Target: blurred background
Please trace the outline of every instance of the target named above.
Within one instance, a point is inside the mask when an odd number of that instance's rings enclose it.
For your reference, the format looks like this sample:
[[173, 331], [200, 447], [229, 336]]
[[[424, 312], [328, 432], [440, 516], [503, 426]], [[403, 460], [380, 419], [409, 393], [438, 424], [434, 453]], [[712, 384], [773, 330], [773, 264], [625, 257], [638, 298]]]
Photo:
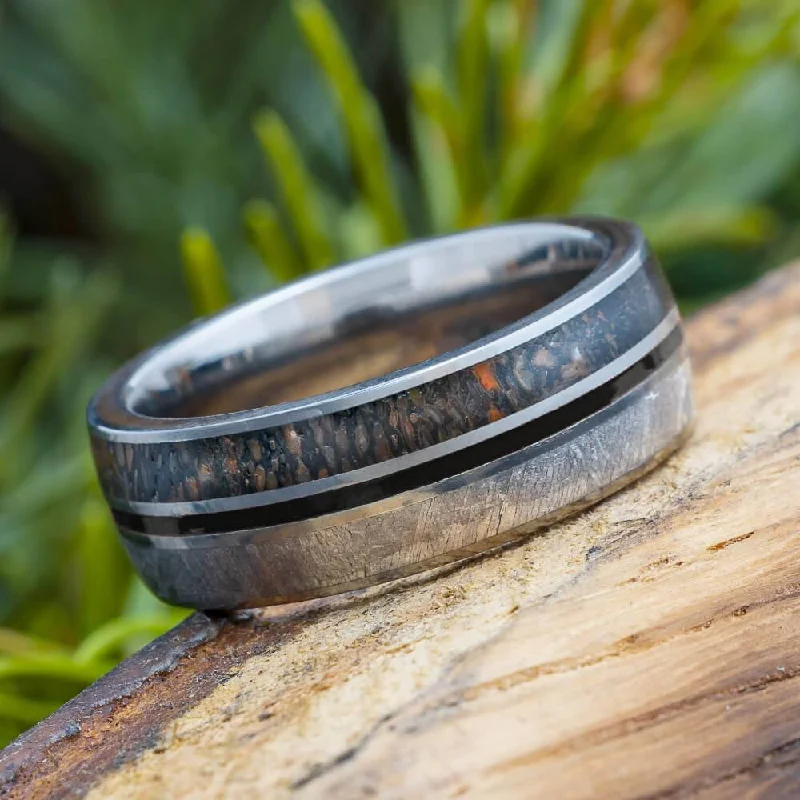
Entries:
[[96, 488], [87, 446], [83, 409], [92, 390], [122, 361], [192, 318], [305, 273], [410, 238], [531, 215], [588, 212], [633, 218], [649, 233], [686, 313], [800, 254], [800, 16], [795, 0], [355, 0], [246, 1], [0, 0], [0, 745], [5, 743], [185, 614], [153, 599], [130, 572]]

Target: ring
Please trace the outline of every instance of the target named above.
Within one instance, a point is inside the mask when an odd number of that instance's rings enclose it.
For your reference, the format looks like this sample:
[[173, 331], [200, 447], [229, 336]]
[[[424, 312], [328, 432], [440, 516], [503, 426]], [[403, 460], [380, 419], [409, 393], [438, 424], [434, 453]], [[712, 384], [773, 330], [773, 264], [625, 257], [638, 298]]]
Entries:
[[92, 448], [100, 483], [128, 553], [143, 580], [165, 601], [208, 610], [224, 610], [297, 601], [362, 588], [465, 558], [520, 537], [595, 502], [639, 476], [675, 450], [687, 433], [692, 413], [690, 370], [678, 311], [669, 288], [641, 231], [635, 225], [596, 217], [508, 224], [415, 243], [314, 275], [201, 321], [121, 368], [93, 397], [87, 409]]

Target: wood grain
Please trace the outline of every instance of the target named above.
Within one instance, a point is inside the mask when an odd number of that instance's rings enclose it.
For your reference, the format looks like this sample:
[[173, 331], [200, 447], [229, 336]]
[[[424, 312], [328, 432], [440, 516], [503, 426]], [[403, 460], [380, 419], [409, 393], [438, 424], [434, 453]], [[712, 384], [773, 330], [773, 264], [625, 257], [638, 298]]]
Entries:
[[459, 567], [345, 597], [265, 611], [231, 622], [199, 616], [131, 660], [0, 755], [0, 792], [10, 797], [156, 798], [161, 797], [298, 797], [725, 798], [800, 797], [800, 267], [788, 268], [689, 321], [688, 333], [697, 375], [698, 420], [692, 439], [671, 461], [623, 493], [527, 542]]

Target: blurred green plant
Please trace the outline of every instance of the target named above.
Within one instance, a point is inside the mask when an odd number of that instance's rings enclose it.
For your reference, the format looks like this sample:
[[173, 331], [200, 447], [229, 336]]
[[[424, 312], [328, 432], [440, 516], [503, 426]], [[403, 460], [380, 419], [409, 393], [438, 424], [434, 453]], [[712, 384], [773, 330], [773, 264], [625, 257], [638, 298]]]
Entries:
[[[415, 148], [411, 165], [393, 151], [375, 98], [366, 86], [332, 14], [320, 0], [295, 0], [291, 5], [306, 44], [315, 57], [342, 128], [354, 192], [337, 196], [305, 160], [302, 145], [275, 110], [260, 112], [254, 129], [280, 198], [278, 207], [266, 200], [251, 201], [244, 209], [245, 228], [266, 266], [284, 279], [418, 236], [539, 214], [598, 213], [637, 219], [663, 256], [704, 245], [755, 245], [773, 235], [777, 224], [767, 194], [799, 162], [800, 137], [786, 135], [800, 109], [800, 75], [797, 64], [799, 12], [794, 3], [733, 0], [535, 3], [530, 0], [465, 0], [457, 5], [414, 1], [394, 5], [411, 96], [409, 112]], [[219, 263], [209, 264], [207, 282], [221, 283]], [[198, 311], [217, 305], [206, 300]]]
[[106, 370], [96, 359], [96, 333], [118, 295], [116, 281], [106, 272], [83, 275], [75, 263], [65, 258], [53, 264], [39, 300], [33, 305], [17, 291], [10, 275], [12, 236], [5, 218], [0, 215], [0, 380], [4, 388], [0, 405], [0, 593], [0, 742], [5, 742], [68, 699], [72, 694], [108, 670], [118, 659], [176, 623], [184, 614], [159, 604], [132, 576], [98, 492], [86, 446], [84, 408], [90, 392]]
[[[372, 22], [385, 18], [392, 37], [350, 51], [356, 4], [307, 0], [276, 4], [246, 4], [233, 15], [222, 0], [150, 4], [121, 0], [111, 13], [105, 0], [9, 0], [0, 28], [0, 122], [82, 179], [100, 245], [81, 249], [65, 244], [19, 243], [13, 258], [7, 227], [0, 236], [0, 500], [0, 742], [30, 724], [182, 615], [159, 604], [132, 577], [95, 486], [85, 442], [83, 408], [90, 391], [121, 355], [141, 347], [186, 316], [175, 252], [179, 249], [187, 295], [197, 313], [212, 313], [235, 297], [407, 239], [536, 214], [599, 213], [638, 219], [659, 250], [685, 307], [704, 301], [800, 250], [799, 137], [792, 135], [800, 109], [800, 26], [795, 0], [403, 0], [364, 11]], [[388, 59], [407, 102], [392, 103], [376, 73], [374, 59]], [[268, 170], [256, 169], [259, 148]]]
[[[149, 345], [149, 336], [162, 336], [188, 318], [190, 308], [175, 261], [176, 242], [183, 227], [198, 224], [208, 229], [230, 260], [242, 264], [240, 291], [254, 291], [267, 285], [242, 239], [239, 224], [240, 205], [264, 182], [257, 170], [258, 151], [248, 125], [254, 109], [265, 101], [282, 103], [287, 93], [296, 92], [291, 68], [288, 8], [282, 3], [238, 3], [235, 9], [221, 0], [195, 0], [190, 7], [180, 0], [143, 3], [138, 0], [117, 0], [112, 8], [105, 0], [9, 0], [0, 6], [0, 124], [53, 162], [70, 187], [89, 236], [109, 244], [115, 266], [126, 282], [125, 300], [115, 311], [125, 323], [124, 332], [106, 331], [120, 352]], [[148, 325], [136, 325], [145, 316]]]

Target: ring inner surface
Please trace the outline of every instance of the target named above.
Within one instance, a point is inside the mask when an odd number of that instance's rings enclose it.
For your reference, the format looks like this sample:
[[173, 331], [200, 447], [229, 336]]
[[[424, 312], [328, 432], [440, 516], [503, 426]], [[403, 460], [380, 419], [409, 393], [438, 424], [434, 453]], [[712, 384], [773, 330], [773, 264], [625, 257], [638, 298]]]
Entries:
[[276, 292], [194, 329], [159, 352], [129, 382], [126, 404], [141, 417], [187, 418], [229, 413], [294, 401], [364, 382], [436, 357], [490, 335], [549, 304], [576, 285], [607, 257], [611, 245], [605, 238], [585, 229], [553, 226], [560, 235], [543, 242], [539, 226], [522, 226], [516, 236], [468, 235], [405, 248], [326, 274], [320, 282]]

